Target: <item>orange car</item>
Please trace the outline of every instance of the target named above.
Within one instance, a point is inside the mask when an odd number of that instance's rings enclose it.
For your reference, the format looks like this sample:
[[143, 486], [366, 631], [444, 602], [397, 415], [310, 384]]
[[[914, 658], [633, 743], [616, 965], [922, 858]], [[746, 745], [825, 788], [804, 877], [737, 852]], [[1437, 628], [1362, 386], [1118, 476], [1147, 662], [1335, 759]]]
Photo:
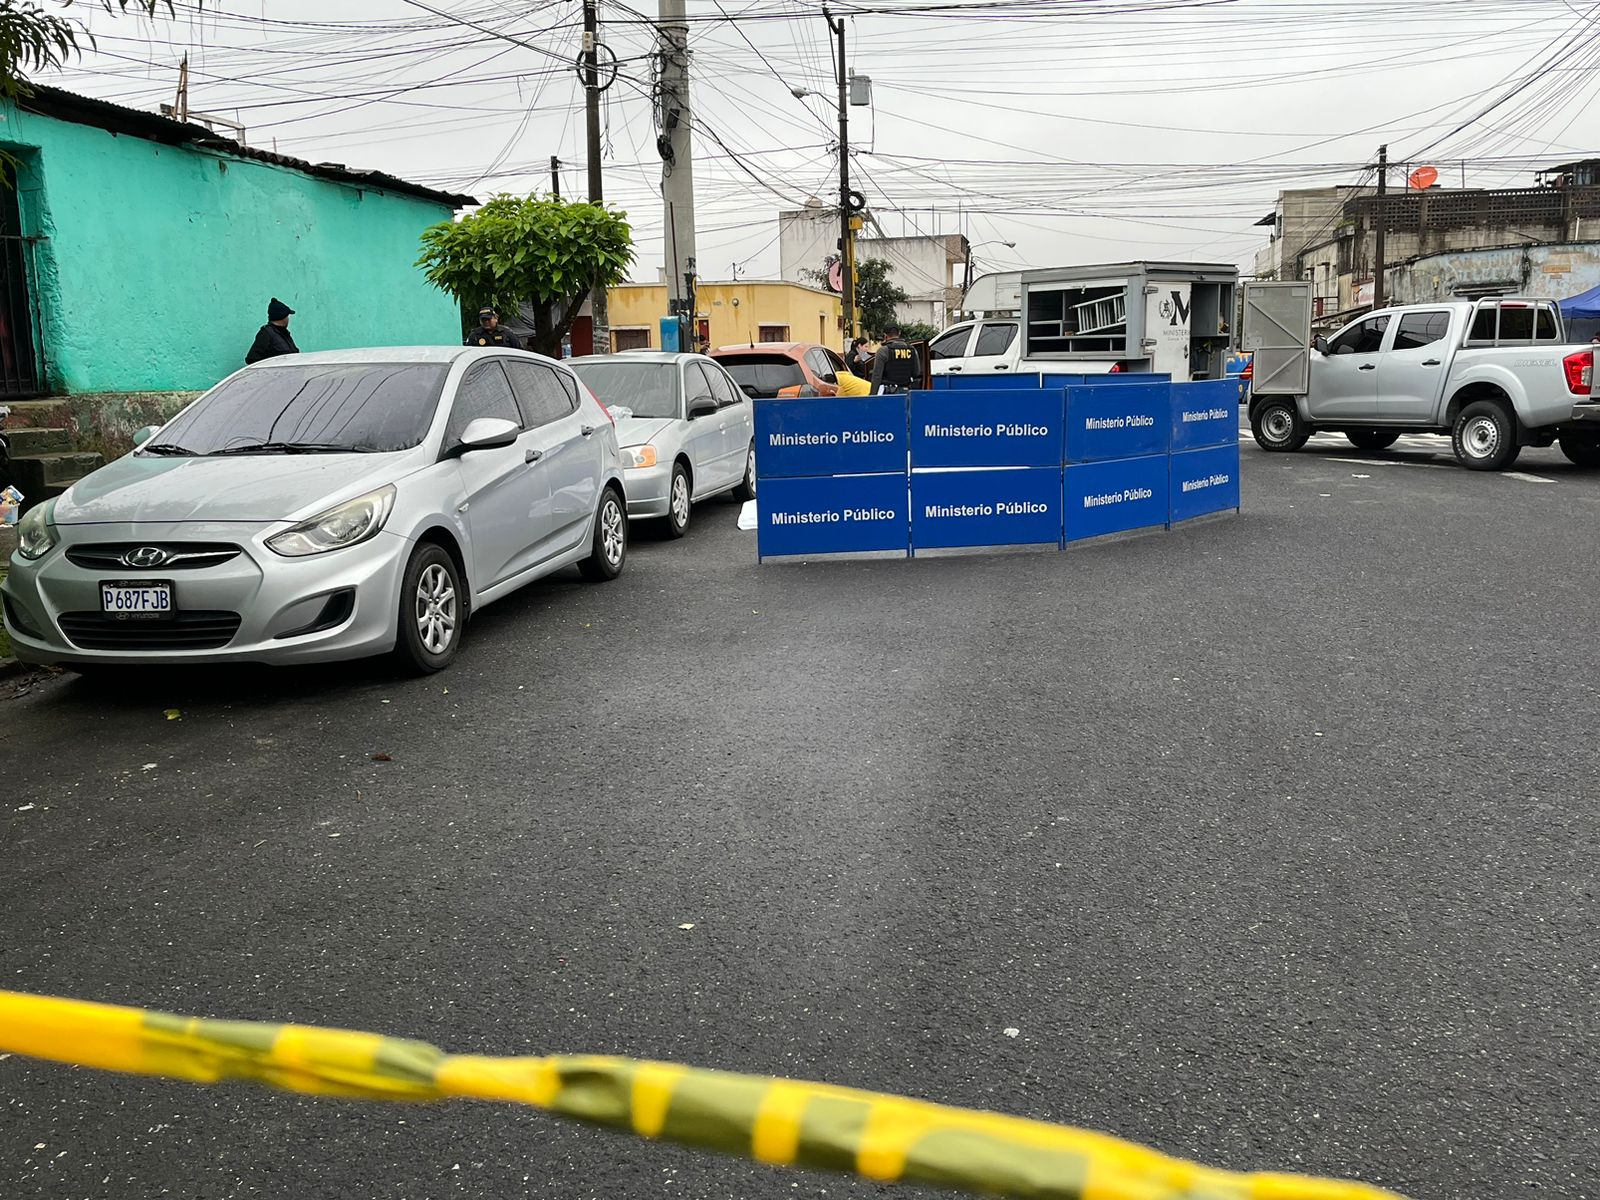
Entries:
[[711, 357], [722, 365], [750, 398], [772, 398], [831, 397], [837, 394], [838, 373], [847, 369], [842, 358], [828, 347], [812, 343], [757, 343], [749, 345], [725, 347], [711, 352]]

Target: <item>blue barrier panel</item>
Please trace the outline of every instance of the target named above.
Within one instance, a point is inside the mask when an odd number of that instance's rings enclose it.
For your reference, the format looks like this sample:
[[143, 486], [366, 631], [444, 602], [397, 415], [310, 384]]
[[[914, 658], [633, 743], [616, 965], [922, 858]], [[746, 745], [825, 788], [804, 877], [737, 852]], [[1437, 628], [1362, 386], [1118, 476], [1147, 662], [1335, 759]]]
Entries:
[[1171, 374], [1159, 373], [1118, 372], [1093, 374], [1057, 374], [1047, 373], [1043, 375], [1043, 387], [1094, 386], [1134, 386], [1150, 384], [1170, 384]]
[[894, 474], [799, 478], [776, 478], [762, 482], [758, 502], [758, 552], [761, 557], [884, 550], [908, 550], [907, 476], [903, 470]]
[[905, 395], [872, 397], [781, 400], [756, 400], [754, 416], [758, 478], [770, 478], [906, 472], [906, 423], [907, 403]]
[[958, 390], [962, 391], [994, 389], [1037, 389], [1040, 385], [1040, 375], [1035, 373], [986, 372], [978, 375], [948, 374], [933, 376], [933, 390]]
[[1038, 544], [1060, 545], [1062, 525], [1060, 466], [1045, 468], [916, 471], [911, 478], [912, 512], [911, 533], [913, 549]]
[[1175, 385], [1171, 387], [1172, 452], [1177, 452], [1238, 442], [1239, 401], [1245, 390], [1245, 384], [1236, 378]]
[[910, 401], [911, 463], [913, 470], [926, 467], [1060, 467], [1062, 460], [1065, 392], [1058, 390], [1001, 390], [985, 391], [912, 392]]
[[1069, 464], [1167, 454], [1171, 429], [1172, 384], [1156, 383], [1134, 386], [1068, 388], [1066, 392], [1067, 427], [1065, 459]]
[[1065, 538], [1067, 542], [1168, 523], [1168, 456], [1164, 453], [1146, 457], [1066, 466], [1064, 476]]
[[1240, 451], [1236, 440], [1232, 445], [1171, 454], [1170, 491], [1170, 514], [1173, 523], [1210, 513], [1238, 508], [1240, 504]]

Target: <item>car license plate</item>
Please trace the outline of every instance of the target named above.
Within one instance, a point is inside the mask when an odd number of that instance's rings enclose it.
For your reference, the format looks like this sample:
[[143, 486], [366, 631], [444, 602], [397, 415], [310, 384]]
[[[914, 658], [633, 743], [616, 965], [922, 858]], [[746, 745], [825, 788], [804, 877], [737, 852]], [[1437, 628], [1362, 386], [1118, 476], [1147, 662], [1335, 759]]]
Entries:
[[174, 613], [173, 587], [169, 581], [142, 581], [138, 582], [101, 582], [103, 611], [110, 616], [145, 619], [168, 617]]

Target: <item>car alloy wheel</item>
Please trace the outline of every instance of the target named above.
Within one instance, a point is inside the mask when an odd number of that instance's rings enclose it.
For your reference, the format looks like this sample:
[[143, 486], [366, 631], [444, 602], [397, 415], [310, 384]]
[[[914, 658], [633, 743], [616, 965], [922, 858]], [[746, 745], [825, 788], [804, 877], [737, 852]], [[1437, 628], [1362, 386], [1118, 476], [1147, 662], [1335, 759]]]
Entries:
[[608, 565], [614, 569], [620, 565], [625, 548], [625, 518], [621, 507], [613, 493], [608, 493], [603, 503], [600, 517], [601, 525], [601, 542], [602, 552]]
[[670, 506], [672, 519], [680, 530], [689, 524], [691, 503], [687, 477], [680, 472], [674, 475], [671, 486]]
[[745, 489], [753, 498], [756, 493], [757, 487], [755, 453], [753, 445], [747, 452], [747, 463], [745, 475]]
[[458, 623], [457, 596], [449, 575], [441, 564], [433, 563], [424, 569], [418, 579], [415, 600], [416, 621], [421, 644], [430, 654], [440, 655], [446, 652], [454, 639]]

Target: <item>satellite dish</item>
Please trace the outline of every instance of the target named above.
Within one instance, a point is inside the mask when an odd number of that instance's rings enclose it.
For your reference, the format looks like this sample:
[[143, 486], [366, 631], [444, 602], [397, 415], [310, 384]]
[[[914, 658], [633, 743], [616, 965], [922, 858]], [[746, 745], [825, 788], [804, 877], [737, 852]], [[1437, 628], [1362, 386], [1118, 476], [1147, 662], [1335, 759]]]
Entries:
[[827, 271], [828, 285], [832, 291], [842, 293], [843, 283], [842, 262], [835, 260], [829, 264]]
[[1433, 166], [1424, 166], [1416, 169], [1409, 175], [1408, 180], [1411, 187], [1417, 190], [1424, 190], [1434, 185], [1439, 177], [1439, 171]]

